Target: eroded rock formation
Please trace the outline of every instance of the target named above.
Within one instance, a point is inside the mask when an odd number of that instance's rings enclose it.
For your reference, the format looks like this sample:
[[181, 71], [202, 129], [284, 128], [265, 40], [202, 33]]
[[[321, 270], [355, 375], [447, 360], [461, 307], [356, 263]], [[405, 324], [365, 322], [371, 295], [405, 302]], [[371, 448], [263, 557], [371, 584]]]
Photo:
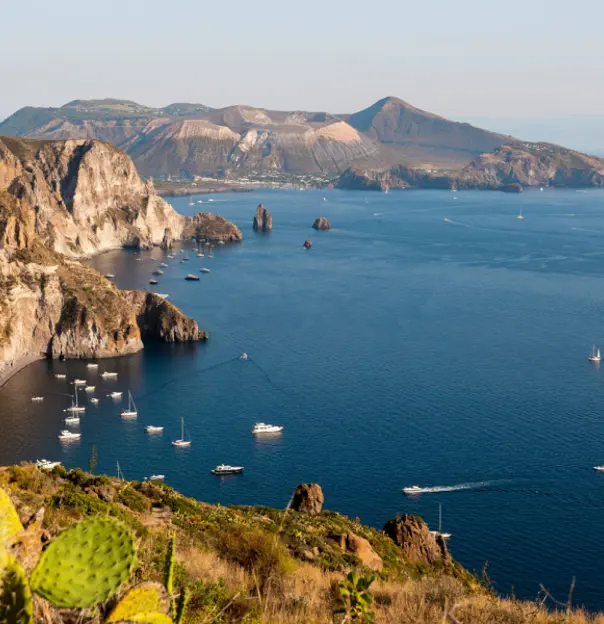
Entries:
[[332, 228], [330, 221], [325, 217], [320, 217], [316, 219], [315, 220], [312, 226], [312, 227], [317, 230], [328, 230]]
[[253, 229], [256, 231], [261, 231], [266, 232], [272, 230], [272, 216], [270, 212], [261, 204], [257, 207], [253, 222]]
[[317, 515], [321, 512], [324, 501], [324, 496], [320, 484], [310, 483], [308, 484], [301, 484], [297, 486], [294, 492], [291, 505], [292, 509], [308, 515]]

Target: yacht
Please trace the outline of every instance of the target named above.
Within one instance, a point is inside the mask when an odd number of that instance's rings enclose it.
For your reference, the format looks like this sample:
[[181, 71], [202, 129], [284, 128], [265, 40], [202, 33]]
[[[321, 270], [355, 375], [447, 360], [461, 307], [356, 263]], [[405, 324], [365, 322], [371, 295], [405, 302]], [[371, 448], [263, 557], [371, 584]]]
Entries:
[[244, 352], [242, 352], [239, 359], [244, 361], [248, 359], [248, 354]]
[[46, 459], [39, 459], [41, 460], [37, 460], [35, 465], [39, 468], [45, 470], [51, 470], [57, 466], [61, 465], [63, 463], [59, 461], [50, 461]]
[[110, 273], [107, 274], [106, 273], [104, 277], [111, 280], [112, 279], [114, 279], [115, 275]]
[[160, 269], [153, 271], [153, 273], [152, 274], [156, 276], [160, 276], [164, 274], [164, 272]]
[[137, 418], [137, 411], [136, 406], [130, 391], [128, 391], [128, 408], [121, 411], [120, 415], [124, 418]]
[[74, 389], [75, 391], [75, 400], [72, 399], [72, 405], [65, 410], [64, 411], [68, 412], [77, 413], [81, 413], [85, 411], [85, 407], [84, 406], [80, 406], [78, 400], [78, 388], [76, 385]]
[[420, 494], [423, 490], [421, 487], [417, 485], [407, 487], [403, 488], [403, 492], [406, 494]]
[[165, 479], [165, 475], [159, 474], [157, 475], [151, 475], [149, 478], [150, 481], [164, 481]]
[[200, 251], [199, 253], [198, 251], [197, 255], [196, 253], [197, 257], [204, 257], [204, 253]]
[[522, 208], [520, 208], [519, 213], [516, 218], [518, 220], [523, 220], [524, 218], [523, 214], [522, 213]]
[[75, 425], [79, 424], [80, 420], [80, 419], [79, 415], [71, 415], [64, 419], [64, 422], [68, 425]]
[[150, 279], [152, 280], [149, 280], [149, 284], [153, 285], [157, 285], [159, 283], [158, 280], [154, 279]]
[[589, 361], [599, 363], [601, 360], [601, 356], [599, 347], [596, 351], [595, 345], [592, 345], [592, 350], [589, 355], [588, 358]]
[[90, 400], [90, 402], [94, 405], [98, 405], [99, 401], [99, 399], [95, 397], [92, 397]]
[[66, 374], [61, 374], [58, 373], [54, 375], [57, 380], [62, 380], [66, 379]]
[[118, 375], [118, 373], [116, 372], [110, 372], [106, 371], [102, 373], [101, 377], [104, 379], [112, 378], [113, 379], [117, 379]]
[[87, 366], [87, 368], [92, 369], [98, 369], [98, 363], [88, 363]]
[[190, 281], [197, 281], [200, 279], [199, 276], [192, 274], [188, 274], [185, 278], [185, 280]]
[[600, 465], [598, 466], [594, 466], [593, 469], [597, 471], [604, 471], [604, 465]]
[[64, 441], [75, 440], [79, 440], [81, 437], [81, 433], [74, 433], [68, 430], [62, 430], [58, 436], [58, 439]]
[[85, 392], [91, 393], [95, 391], [96, 386], [86, 386], [85, 388]]
[[200, 267], [200, 272], [203, 273], [209, 273], [212, 271], [209, 268], [203, 267], [201, 269]]
[[163, 262], [161, 264], [160, 262], [160, 267], [167, 268], [168, 266], [168, 264]]
[[232, 466], [222, 464], [224, 465], [218, 465], [215, 469], [211, 470], [212, 474], [219, 476], [225, 475], [238, 474], [242, 473], [244, 469], [243, 467]]
[[86, 385], [87, 381], [83, 379], [79, 379], [75, 378], [73, 382], [74, 385], [79, 386]]
[[444, 539], [448, 539], [452, 536], [451, 535], [450, 533], [442, 532], [442, 506], [439, 502], [439, 526], [438, 531], [430, 531], [433, 535], [442, 537]]
[[42, 402], [44, 399], [44, 397], [38, 396], [34, 396], [36, 397], [32, 397], [31, 400], [33, 402]]
[[159, 433], [163, 432], [164, 428], [163, 426], [155, 426], [149, 425], [144, 428], [145, 432], [148, 433]]
[[252, 431], [253, 434], [280, 433], [283, 429], [283, 426], [278, 426], [262, 423], [256, 423]]
[[121, 398], [123, 393], [120, 391], [114, 391], [107, 395], [109, 398], [116, 399]]
[[181, 448], [186, 447], [190, 447], [191, 445], [191, 440], [185, 440], [184, 431], [184, 418], [181, 418], [181, 438], [171, 442], [172, 446], [178, 447]]

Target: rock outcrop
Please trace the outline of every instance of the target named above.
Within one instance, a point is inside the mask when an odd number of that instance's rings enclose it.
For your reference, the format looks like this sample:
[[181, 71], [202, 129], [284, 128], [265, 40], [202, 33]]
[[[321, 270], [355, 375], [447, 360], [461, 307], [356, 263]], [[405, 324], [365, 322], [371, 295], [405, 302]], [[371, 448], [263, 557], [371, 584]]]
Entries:
[[257, 207], [253, 222], [253, 230], [258, 231], [266, 232], [272, 230], [272, 216], [270, 212], [261, 204]]
[[199, 213], [187, 219], [183, 232], [183, 236], [187, 238], [194, 238], [198, 241], [204, 239], [210, 241], [219, 241], [217, 240], [237, 242], [243, 239], [242, 233], [238, 227], [229, 221], [219, 215], [211, 213]]
[[383, 561], [379, 555], [374, 551], [369, 541], [353, 533], [349, 533], [342, 535], [340, 544], [343, 549], [357, 556], [362, 565], [374, 571], [379, 571], [383, 569]]
[[312, 248], [312, 242], [310, 239], [306, 239], [303, 245], [304, 248], [307, 249], [307, 250]]
[[312, 226], [312, 227], [317, 230], [328, 230], [332, 228], [330, 221], [325, 217], [320, 217], [316, 219], [315, 220]]
[[438, 534], [433, 534], [425, 523], [419, 516], [410, 515], [396, 516], [387, 522], [383, 530], [395, 543], [401, 547], [404, 553], [409, 560], [432, 567], [447, 567], [451, 564], [452, 560], [447, 548], [445, 540]]
[[301, 484], [297, 486], [294, 492], [291, 505], [291, 509], [312, 516], [320, 514], [324, 503], [324, 496], [320, 484], [310, 483], [308, 484]]

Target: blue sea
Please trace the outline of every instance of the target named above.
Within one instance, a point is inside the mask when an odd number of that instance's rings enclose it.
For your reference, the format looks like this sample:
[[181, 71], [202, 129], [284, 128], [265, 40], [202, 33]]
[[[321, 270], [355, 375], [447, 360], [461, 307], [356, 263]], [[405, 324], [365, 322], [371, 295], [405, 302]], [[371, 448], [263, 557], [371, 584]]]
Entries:
[[[0, 389], [0, 464], [45, 458], [62, 460], [67, 467], [86, 466], [92, 445], [98, 448], [98, 471], [115, 474], [117, 461], [126, 478], [137, 479], [163, 472], [169, 485], [205, 501], [224, 504], [262, 504], [284, 508], [298, 482], [320, 482], [325, 492], [326, 506], [379, 528], [397, 513], [419, 514], [436, 529], [440, 502], [453, 556], [473, 572], [486, 566], [497, 590], [533, 599], [541, 584], [562, 600], [576, 576], [575, 602], [604, 610], [604, 542], [600, 536], [604, 512], [604, 476], [591, 469], [604, 461], [604, 371], [586, 360], [593, 343], [604, 345], [604, 191], [545, 190], [513, 195], [490, 192], [405, 191], [391, 194], [336, 191], [266, 191], [208, 196], [170, 200], [184, 214], [210, 209], [237, 223], [244, 233], [244, 242], [215, 247], [215, 259], [198, 259], [189, 244], [190, 262], [171, 261], [156, 288], [211, 334], [208, 343], [183, 345], [149, 344], [141, 354], [101, 362], [98, 372], [88, 371], [84, 362], [39, 362], [25, 369]], [[90, 261], [124, 288], [144, 288], [165, 253], [156, 249], [146, 252], [112, 251]], [[96, 384], [99, 407], [88, 404], [80, 426], [82, 442], [63, 445], [56, 439], [69, 402], [70, 385], [53, 378], [58, 371]], [[252, 232], [252, 217], [259, 202], [273, 213], [274, 231], [263, 235]], [[284, 425], [282, 436], [256, 440], [250, 433], [256, 421]], [[244, 475], [221, 479], [210, 474], [210, 469], [222, 462], [246, 467]], [[119, 419], [130, 388], [140, 414], [135, 422]], [[169, 442], [180, 436], [181, 417], [193, 447], [175, 450]], [[310, 225], [321, 214], [331, 219], [333, 230], [316, 233]], [[400, 488], [416, 484], [434, 489], [418, 496], [404, 496]], [[212, 269], [197, 282], [182, 279], [202, 265]], [[147, 424], [166, 426], [163, 435], [149, 437], [142, 429]], [[105, 397], [113, 388], [125, 392], [121, 404]], [[118, 381], [102, 381], [103, 369], [119, 372]], [[34, 394], [46, 397], [42, 404], [31, 404]], [[313, 240], [310, 252], [301, 247], [306, 238]], [[526, 219], [515, 219], [521, 208]]]

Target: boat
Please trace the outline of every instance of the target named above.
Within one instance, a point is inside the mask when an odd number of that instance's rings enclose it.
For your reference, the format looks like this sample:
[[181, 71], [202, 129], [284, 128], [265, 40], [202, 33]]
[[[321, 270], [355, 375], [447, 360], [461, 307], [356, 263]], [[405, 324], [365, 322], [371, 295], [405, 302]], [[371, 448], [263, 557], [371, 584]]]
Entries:
[[600, 465], [598, 466], [594, 466], [593, 469], [597, 471], [604, 471], [604, 465]]
[[192, 274], [188, 274], [184, 279], [188, 281], [197, 281], [200, 279], [199, 276]]
[[195, 255], [197, 255], [197, 257], [204, 257], [204, 253], [203, 252], [199, 252]]
[[184, 418], [181, 418], [181, 438], [171, 442], [172, 446], [181, 448], [186, 447], [190, 447], [191, 445], [191, 440], [186, 440], [184, 434]]
[[216, 201], [212, 198], [209, 198], [208, 201], [209, 202], [213, 202]]
[[33, 402], [42, 402], [44, 399], [44, 397], [38, 396], [34, 396], [36, 397], [32, 397], [31, 400]]
[[522, 209], [521, 207], [519, 213], [516, 218], [518, 220], [523, 220], [524, 218], [524, 217], [522, 213]]
[[121, 411], [120, 415], [124, 418], [137, 418], [137, 411], [136, 406], [130, 391], [128, 391], [128, 408]]
[[601, 355], [599, 347], [596, 351], [595, 345], [592, 345], [592, 350], [588, 356], [588, 360], [592, 362], [597, 362], [598, 364], [601, 360]]
[[81, 438], [81, 433], [74, 433], [68, 430], [62, 430], [58, 436], [58, 439], [63, 441], [78, 440]]
[[153, 273], [152, 274], [156, 276], [160, 276], [164, 274], [164, 272], [160, 269], [153, 271]]
[[412, 485], [414, 486], [404, 487], [402, 491], [406, 494], [420, 494], [423, 490], [424, 489], [417, 485]]
[[447, 539], [451, 537], [451, 533], [443, 533], [442, 530], [442, 506], [439, 502], [439, 526], [438, 531], [430, 531], [433, 535], [438, 536], [439, 536], [444, 539]]
[[225, 241], [224, 240], [220, 240], [216, 243], [219, 245], [224, 245], [225, 243]]
[[149, 284], [153, 285], [157, 285], [159, 283], [158, 280], [152, 279], [150, 281], [149, 279]]
[[188, 204], [188, 206], [194, 206], [195, 204], [195, 202], [193, 201], [189, 201]]
[[61, 380], [66, 379], [66, 374], [61, 374], [58, 373], [54, 375], [57, 380]]
[[167, 268], [169, 265], [166, 263], [162, 262], [161, 264], [160, 262], [160, 267]]
[[96, 387], [97, 386], [86, 386], [85, 388], [85, 392], [94, 392]]
[[104, 379], [110, 378], [114, 378], [117, 379], [118, 375], [118, 373], [116, 372], [110, 372], [106, 371], [102, 373], [101, 377]]
[[65, 410], [64, 411], [68, 412], [77, 413], [81, 413], [85, 411], [85, 407], [84, 406], [80, 406], [78, 400], [78, 388], [76, 385], [74, 389], [75, 391], [75, 400], [72, 399], [72, 405]]
[[72, 415], [64, 419], [64, 422], [68, 425], [75, 425], [79, 424], [81, 418], [77, 415]]
[[252, 431], [253, 434], [260, 434], [279, 433], [283, 430], [283, 426], [277, 426], [269, 424], [261, 423], [256, 423]]
[[209, 268], [203, 267], [201, 269], [200, 267], [200, 272], [203, 273], [209, 273], [212, 271]]
[[155, 426], [149, 425], [144, 428], [144, 429], [146, 433], [159, 433], [163, 432], [164, 428], [163, 426]]
[[82, 379], [76, 379], [78, 378], [74, 379], [73, 384], [77, 386], [86, 385], [86, 380]]
[[114, 391], [107, 395], [110, 398], [114, 399], [121, 398], [123, 393], [120, 391]]
[[114, 279], [115, 275], [110, 273], [107, 274], [106, 273], [104, 277], [111, 280], [112, 279]]
[[218, 476], [235, 474], [239, 474], [243, 472], [244, 468], [235, 466], [226, 465], [222, 464], [211, 470], [211, 473]]
[[151, 475], [149, 478], [150, 481], [164, 481], [165, 479], [165, 475], [159, 474], [157, 475]]
[[95, 405], [98, 405], [99, 401], [99, 399], [95, 397], [92, 397], [90, 400], [91, 403]]
[[46, 459], [41, 459], [36, 461], [36, 467], [45, 470], [51, 470], [57, 466], [61, 465], [63, 463], [59, 461], [50, 461]]
[[96, 363], [88, 363], [87, 366], [87, 368], [92, 369], [97, 369], [99, 365]]
[[167, 299], [169, 298], [169, 294], [161, 293], [153, 293], [158, 297], [159, 297], [163, 299]]
[[243, 352], [242, 352], [239, 359], [242, 360], [247, 360], [249, 356], [248, 355], [247, 353]]
[[213, 259], [214, 257], [213, 253], [212, 255], [211, 246], [207, 256], [209, 259]]
[[168, 254], [166, 257], [169, 259], [174, 259], [175, 256], [171, 254]]

